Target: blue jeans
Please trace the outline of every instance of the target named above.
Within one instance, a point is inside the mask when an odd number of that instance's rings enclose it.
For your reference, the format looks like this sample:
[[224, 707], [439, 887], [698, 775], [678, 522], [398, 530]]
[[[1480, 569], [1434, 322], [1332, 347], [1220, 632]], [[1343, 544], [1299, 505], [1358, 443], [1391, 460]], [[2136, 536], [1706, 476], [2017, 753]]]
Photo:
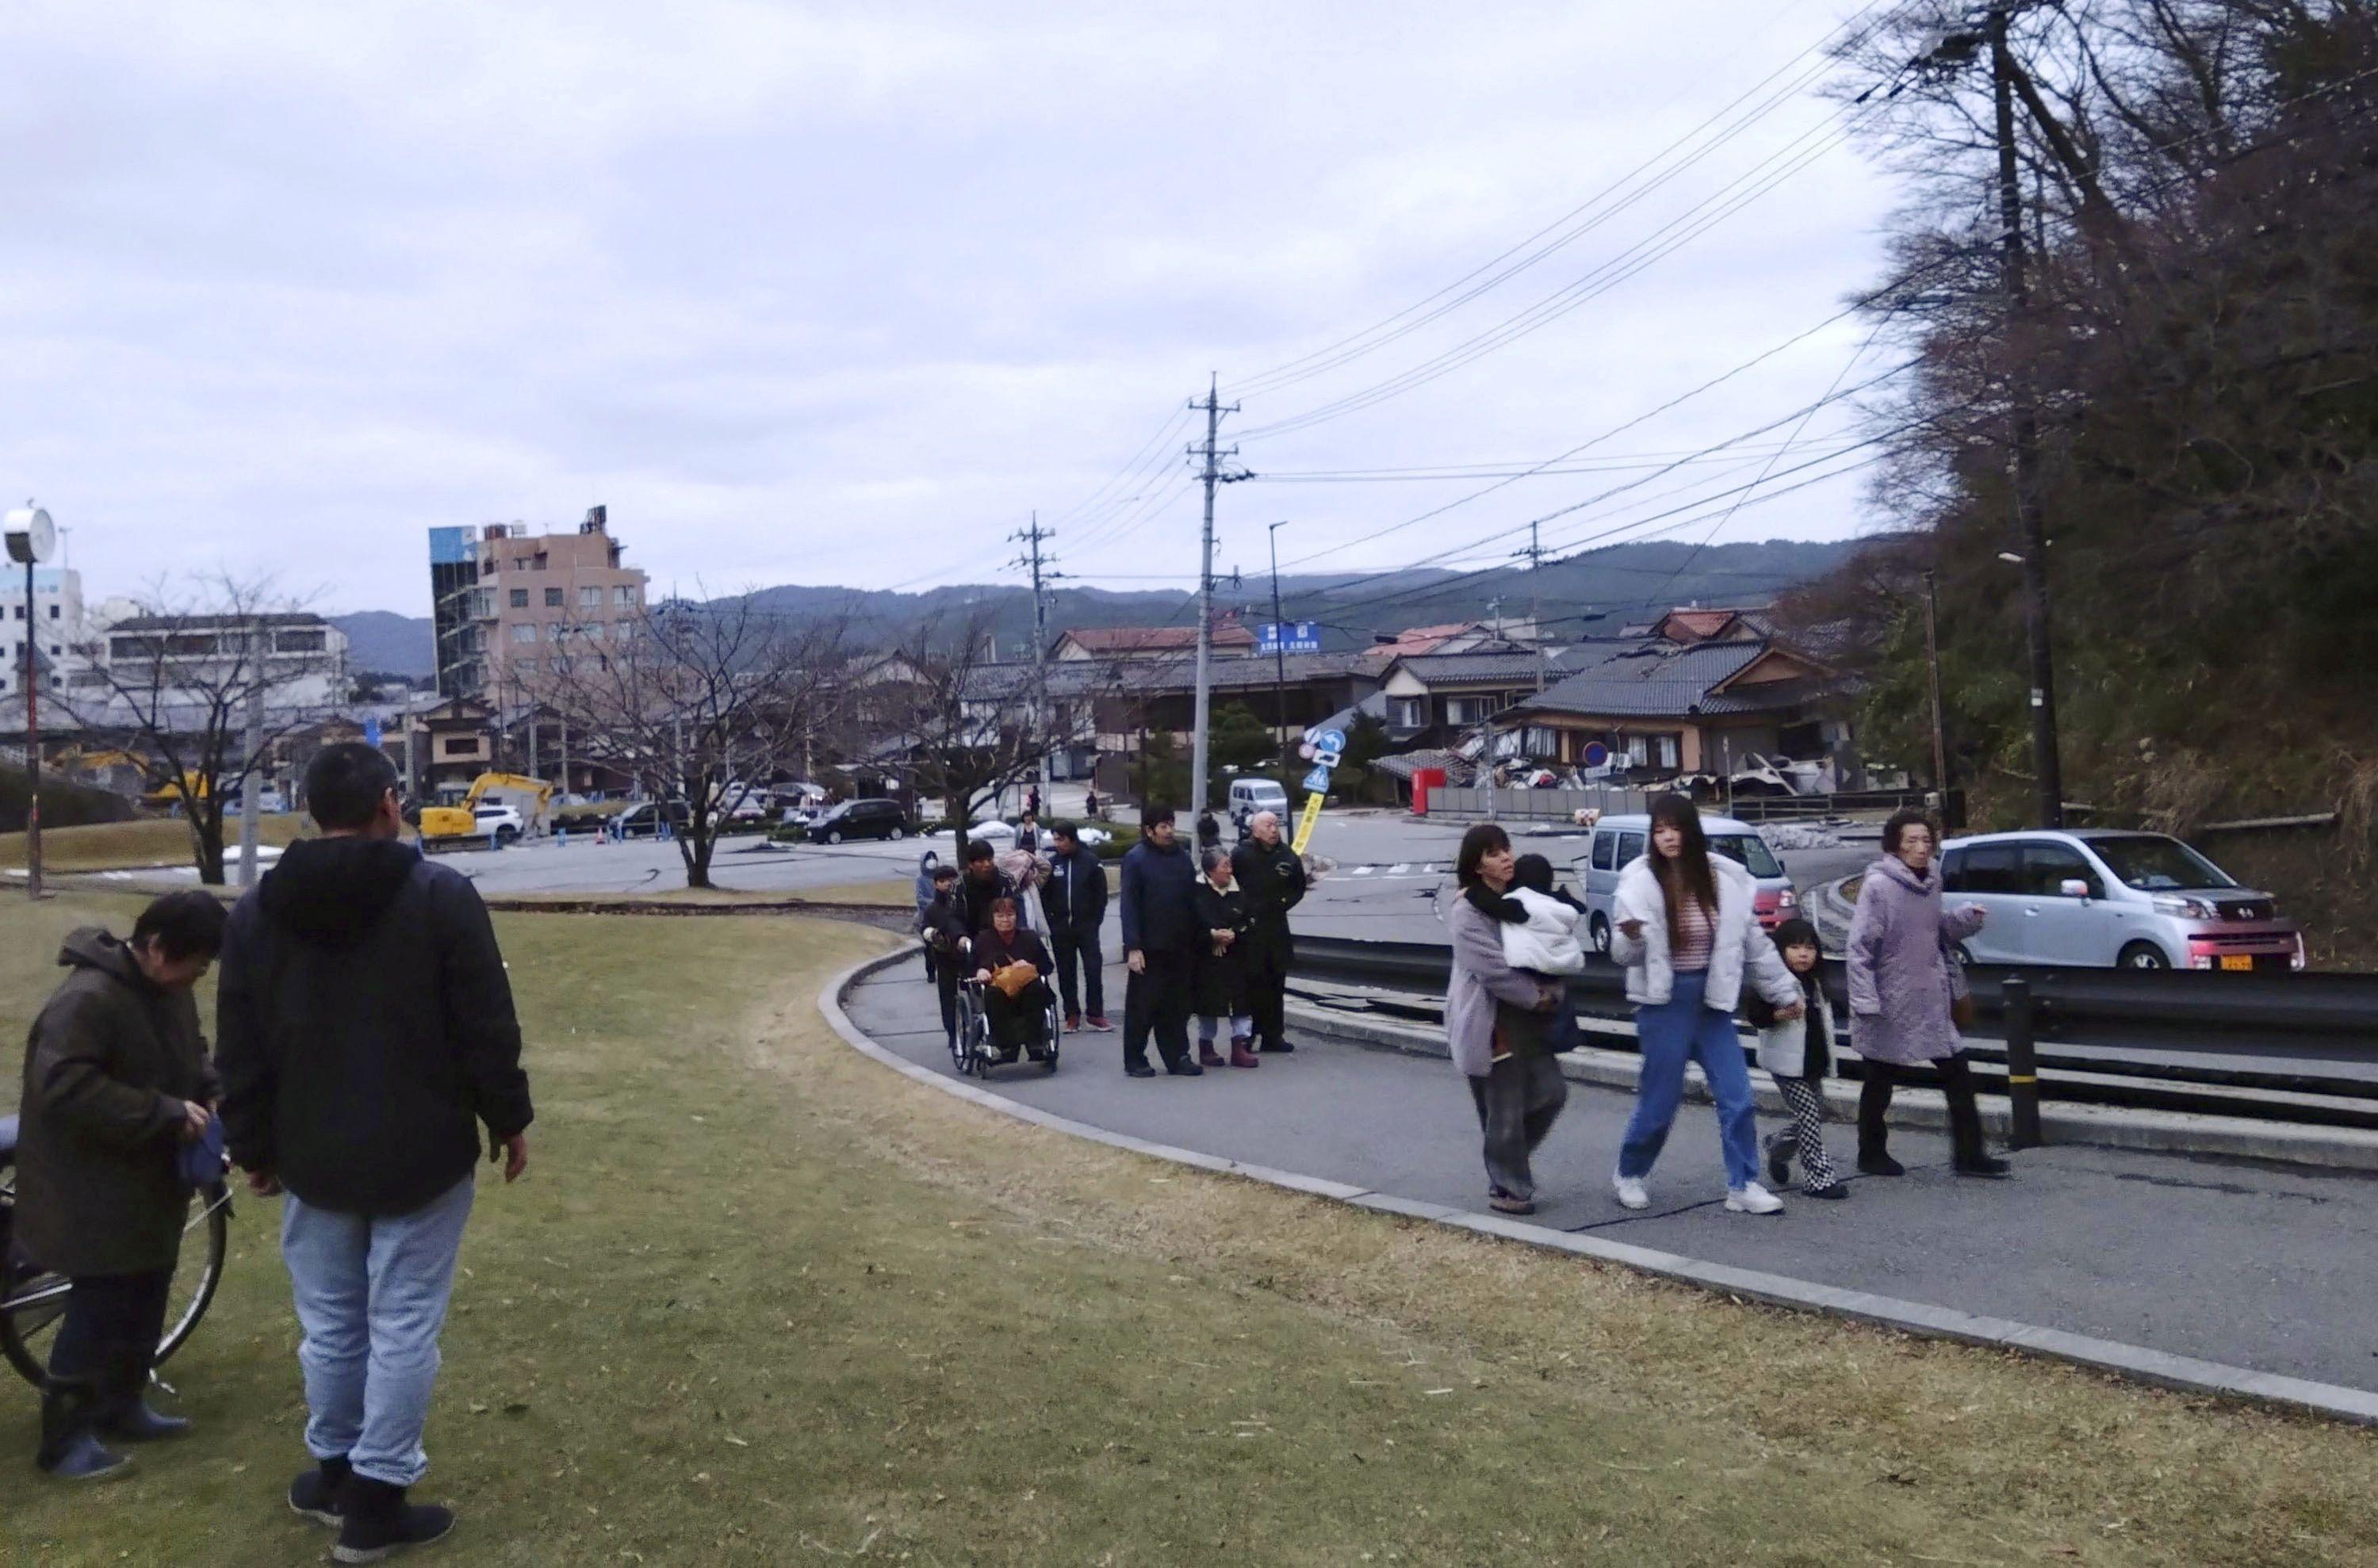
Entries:
[[1757, 1179], [1759, 1166], [1754, 1102], [1743, 1049], [1732, 1018], [1704, 1005], [1706, 973], [1676, 973], [1669, 1002], [1638, 1007], [1635, 1013], [1642, 1062], [1637, 1103], [1622, 1140], [1617, 1174], [1637, 1179], [1647, 1176], [1665, 1142], [1680, 1102], [1687, 1059], [1699, 1061], [1717, 1108], [1727, 1187], [1737, 1190]]
[[368, 1216], [309, 1206], [292, 1193], [284, 1199], [282, 1244], [303, 1336], [299, 1354], [310, 1418], [304, 1437], [317, 1459], [346, 1457], [358, 1476], [402, 1488], [415, 1484], [427, 1467], [421, 1438], [440, 1359], [438, 1347], [465, 1223], [474, 1196], [473, 1178], [467, 1177], [423, 1208], [399, 1216]]

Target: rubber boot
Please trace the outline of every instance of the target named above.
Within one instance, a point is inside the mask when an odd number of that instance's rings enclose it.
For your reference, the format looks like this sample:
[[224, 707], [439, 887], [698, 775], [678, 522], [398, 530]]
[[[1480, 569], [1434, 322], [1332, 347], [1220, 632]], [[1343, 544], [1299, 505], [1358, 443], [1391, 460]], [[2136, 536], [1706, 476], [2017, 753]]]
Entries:
[[378, 1562], [411, 1548], [435, 1542], [451, 1531], [456, 1521], [451, 1510], [438, 1506], [409, 1504], [405, 1489], [351, 1473], [343, 1496], [343, 1516], [339, 1538], [331, 1551], [332, 1560], [343, 1563]]
[[1197, 1063], [1202, 1068], [1219, 1068], [1225, 1065], [1224, 1060], [1215, 1050], [1210, 1041], [1199, 1040], [1197, 1047]]
[[1247, 1042], [1243, 1039], [1233, 1039], [1229, 1063], [1233, 1068], [1253, 1069], [1260, 1066], [1259, 1057], [1248, 1047]]
[[92, 1431], [99, 1396], [91, 1379], [51, 1376], [44, 1382], [41, 1417], [41, 1442], [37, 1456], [37, 1466], [56, 1479], [79, 1481], [93, 1480], [119, 1474], [132, 1463], [128, 1457], [103, 1447]]
[[350, 1462], [344, 1457], [318, 1460], [316, 1467], [295, 1476], [288, 1490], [288, 1502], [293, 1512], [317, 1523], [336, 1528], [344, 1522], [344, 1491], [351, 1477]]
[[139, 1344], [119, 1349], [114, 1358], [118, 1364], [111, 1371], [102, 1410], [94, 1425], [98, 1434], [107, 1440], [129, 1442], [160, 1441], [186, 1435], [194, 1424], [186, 1418], [163, 1415], [147, 1406], [146, 1394], [150, 1382], [150, 1346]]

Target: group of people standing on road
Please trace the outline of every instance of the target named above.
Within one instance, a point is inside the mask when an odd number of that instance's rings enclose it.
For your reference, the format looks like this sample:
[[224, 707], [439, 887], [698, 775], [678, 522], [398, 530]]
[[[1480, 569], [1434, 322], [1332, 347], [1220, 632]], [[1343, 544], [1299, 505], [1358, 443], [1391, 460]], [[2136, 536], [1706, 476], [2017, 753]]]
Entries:
[[[1124, 1071], [1134, 1079], [1157, 1076], [1147, 1053], [1152, 1038], [1167, 1073], [1195, 1077], [1210, 1067], [1255, 1068], [1261, 1053], [1292, 1052], [1285, 1032], [1285, 986], [1293, 947], [1288, 915], [1307, 891], [1304, 863], [1284, 841], [1277, 814], [1258, 812], [1233, 850], [1210, 843], [1192, 855], [1169, 808], [1152, 807], [1142, 814], [1140, 841], [1122, 858], [1119, 918], [1127, 970], [1123, 1025]], [[1035, 1006], [1045, 1010], [1052, 971], [1067, 1032], [1112, 1030], [1106, 1010], [1102, 929], [1111, 899], [1104, 864], [1070, 821], [1052, 824], [1042, 847], [1033, 816], [1027, 814], [1015, 849], [1002, 856], [980, 840], [967, 844], [963, 868], [943, 866], [930, 850], [919, 864], [917, 930], [926, 939], [926, 972], [938, 987], [943, 1029], [955, 1045], [958, 1025], [957, 989], [965, 975], [987, 980], [984, 937], [998, 937], [1002, 957], [1015, 944], [1000, 920], [1019, 924], [1042, 989], [985, 999], [1003, 1049], [1029, 1048]], [[1189, 1024], [1198, 1020], [1194, 1055]]]
[[[1834, 1060], [1832, 1010], [1819, 981], [1817, 932], [1803, 919], [1763, 931], [1754, 910], [1755, 883], [1747, 869], [1710, 851], [1696, 806], [1680, 794], [1653, 804], [1647, 853], [1622, 870], [1612, 904], [1612, 958], [1624, 967], [1642, 1060], [1636, 1105], [1621, 1140], [1612, 1183], [1623, 1208], [1650, 1207], [1649, 1179], [1680, 1106], [1687, 1062], [1699, 1062], [1716, 1107], [1729, 1213], [1779, 1214], [1783, 1201], [1763, 1182], [1751, 1083], [1734, 1019], [1738, 1007], [1759, 1031], [1758, 1059], [1775, 1080], [1793, 1121], [1765, 1143], [1765, 1175], [1781, 1187], [1797, 1160], [1808, 1196], [1835, 1200], [1848, 1195], [1821, 1143], [1822, 1083]], [[1571, 1020], [1560, 949], [1542, 944], [1576, 920], [1550, 907], [1549, 867], [1526, 867], [1499, 826], [1480, 823], [1464, 835], [1456, 868], [1462, 894], [1446, 913], [1454, 952], [1446, 1015], [1450, 1054], [1470, 1084], [1481, 1127], [1491, 1207], [1511, 1215], [1533, 1212], [1536, 1191], [1530, 1159], [1563, 1109], [1567, 1089], [1555, 1058]], [[1853, 1035], [1862, 1064], [1857, 1169], [1871, 1176], [1904, 1174], [1888, 1151], [1886, 1118], [1894, 1084], [1914, 1068], [1939, 1074], [1950, 1106], [1954, 1168], [1962, 1176], [2003, 1177], [2007, 1163], [1988, 1155], [1959, 1028], [1966, 984], [1952, 950], [1981, 927], [1980, 908], [1943, 909], [1932, 826], [1919, 812], [1900, 812], [1885, 825], [1882, 855], [1865, 875], [1846, 947]]]
[[[452, 1512], [407, 1500], [427, 1465], [421, 1442], [481, 1150], [513, 1180], [526, 1170], [531, 1104], [507, 970], [486, 910], [470, 880], [404, 843], [397, 772], [377, 747], [328, 746], [306, 767], [306, 797], [321, 836], [296, 843], [230, 913], [206, 892], [174, 892], [148, 904], [125, 940], [95, 928], [69, 935], [57, 959], [68, 972], [30, 1028], [24, 1067], [12, 1241], [21, 1263], [71, 1281], [43, 1382], [38, 1466], [56, 1481], [99, 1481], [129, 1465], [124, 1446], [185, 1437], [193, 1423], [150, 1406], [151, 1375], [192, 1202], [223, 1200], [227, 1166], [240, 1167], [253, 1194], [281, 1197], [280, 1251], [293, 1288], [311, 1466], [288, 1486], [288, 1507], [337, 1531], [332, 1560], [366, 1563], [446, 1535]], [[218, 962], [218, 1042], [210, 1060], [192, 989]]]

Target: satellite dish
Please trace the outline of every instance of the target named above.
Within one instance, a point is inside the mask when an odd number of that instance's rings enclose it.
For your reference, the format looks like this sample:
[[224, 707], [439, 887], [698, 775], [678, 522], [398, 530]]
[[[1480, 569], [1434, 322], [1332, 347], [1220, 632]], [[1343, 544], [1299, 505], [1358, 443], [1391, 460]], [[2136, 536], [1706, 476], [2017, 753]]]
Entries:
[[56, 530], [47, 510], [29, 505], [6, 513], [5, 527], [7, 556], [10, 560], [21, 564], [33, 564], [49, 558], [56, 547]]

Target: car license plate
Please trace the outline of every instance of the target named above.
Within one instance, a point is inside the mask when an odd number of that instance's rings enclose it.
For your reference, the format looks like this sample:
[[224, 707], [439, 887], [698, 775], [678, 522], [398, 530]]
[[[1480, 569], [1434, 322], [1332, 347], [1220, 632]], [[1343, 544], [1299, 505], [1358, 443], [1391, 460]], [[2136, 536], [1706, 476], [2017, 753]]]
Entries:
[[2220, 956], [2220, 968], [2225, 971], [2252, 971], [2254, 966], [2254, 957], [2250, 954], [2228, 954]]

